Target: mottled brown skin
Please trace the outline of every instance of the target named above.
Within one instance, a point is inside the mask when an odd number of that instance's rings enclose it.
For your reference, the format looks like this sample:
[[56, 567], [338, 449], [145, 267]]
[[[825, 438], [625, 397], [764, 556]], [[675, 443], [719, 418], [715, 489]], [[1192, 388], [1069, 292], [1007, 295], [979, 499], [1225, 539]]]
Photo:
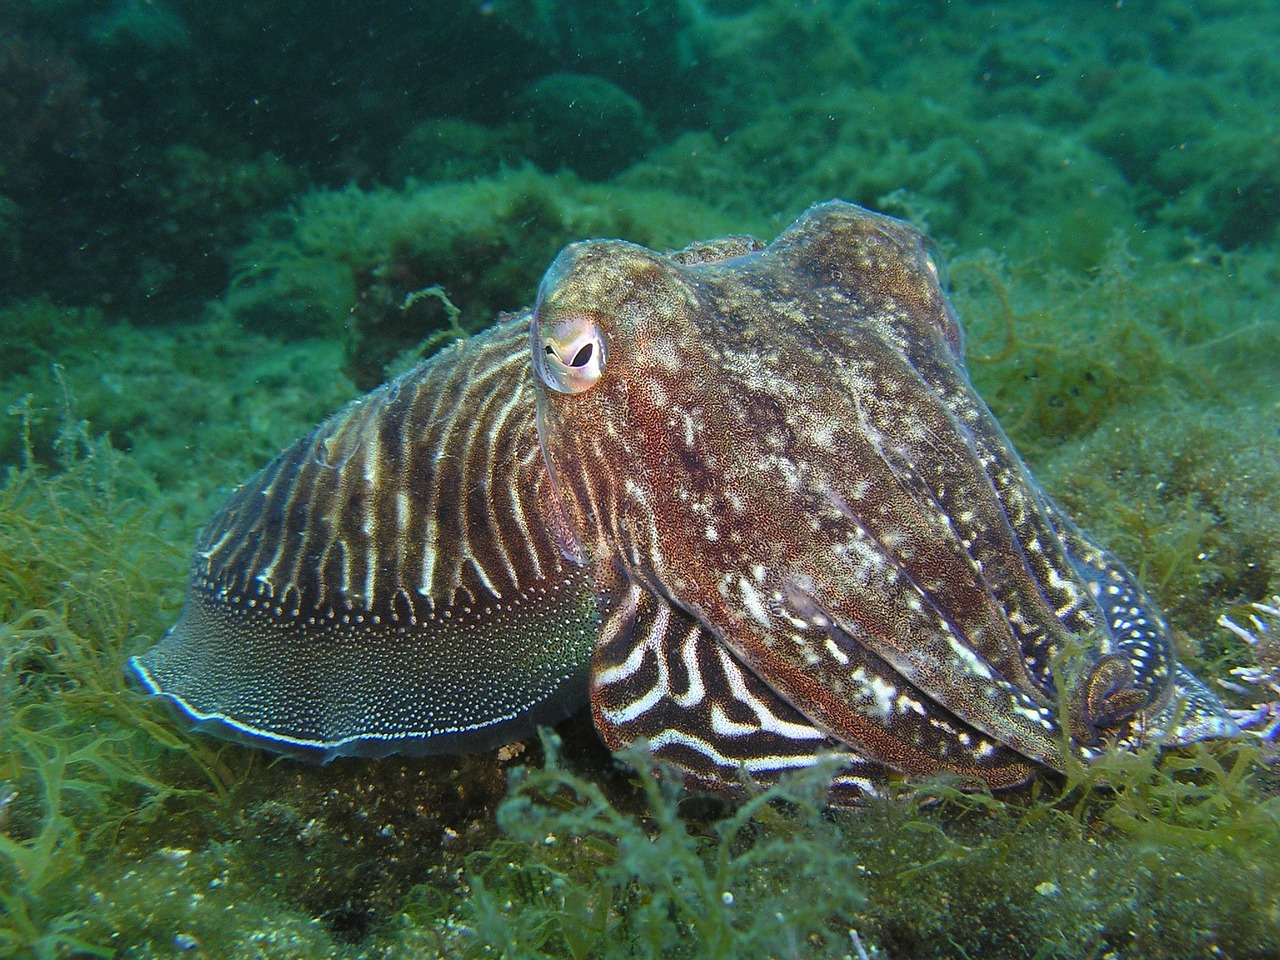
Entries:
[[[906, 224], [841, 203], [817, 206], [762, 252], [733, 239], [720, 258], [709, 244], [667, 257], [620, 241], [571, 245], [547, 274], [533, 320], [546, 339], [588, 326], [600, 332], [608, 354], [597, 382], [575, 394], [542, 389], [540, 426], [548, 462], [569, 519], [607, 592], [633, 583], [699, 624], [780, 699], [853, 754], [908, 775], [946, 770], [1000, 787], [1022, 781], [1037, 763], [1061, 768], [1068, 737], [1079, 747], [1152, 729], [1178, 693], [1168, 632], [1158, 612], [1119, 563], [1088, 542], [1045, 497], [966, 378], [960, 329], [919, 234]], [[1141, 601], [1146, 629], [1121, 637], [1108, 628], [1106, 588]], [[1061, 717], [1052, 662], [1070, 643], [1084, 646], [1065, 681], [1075, 717]], [[1217, 704], [1195, 683], [1197, 721], [1230, 732]], [[596, 682], [597, 721], [611, 745], [634, 738], [613, 730], [600, 705], [611, 693]], [[625, 654], [626, 644], [606, 663], [598, 646], [595, 674]]]

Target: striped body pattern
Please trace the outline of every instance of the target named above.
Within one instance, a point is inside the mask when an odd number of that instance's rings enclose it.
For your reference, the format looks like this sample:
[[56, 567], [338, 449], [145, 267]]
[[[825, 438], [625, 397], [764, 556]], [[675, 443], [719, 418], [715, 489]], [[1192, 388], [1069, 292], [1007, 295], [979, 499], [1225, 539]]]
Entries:
[[1216, 698], [1174, 659], [1168, 624], [1130, 572], [1077, 528], [1041, 490], [966, 377], [962, 333], [922, 237], [907, 224], [837, 201], [815, 206], [769, 245], [734, 236], [663, 255], [619, 240], [570, 244], [547, 271], [534, 309], [511, 317], [351, 405], [285, 452], [232, 496], [199, 537], [185, 613], [161, 643], [132, 663], [143, 684], [215, 731], [302, 756], [472, 750], [513, 739], [588, 702], [603, 740], [614, 749], [637, 741], [699, 785], [725, 793], [833, 757], [832, 802], [853, 802], [894, 779], [946, 771], [997, 787], [1023, 782], [1037, 766], [1062, 769], [1068, 753], [1087, 758], [1105, 743], [1184, 742], [1239, 732]]
[[537, 722], [554, 722], [581, 704], [599, 619], [590, 570], [567, 558], [555, 524], [552, 495], [536, 437], [534, 396], [528, 375], [528, 314], [504, 322], [353, 403], [287, 450], [233, 495], [198, 537], [186, 606], [179, 622], [156, 647], [132, 663], [145, 686], [172, 699], [187, 714], [212, 731], [302, 757], [454, 752], [490, 747], [529, 733]]

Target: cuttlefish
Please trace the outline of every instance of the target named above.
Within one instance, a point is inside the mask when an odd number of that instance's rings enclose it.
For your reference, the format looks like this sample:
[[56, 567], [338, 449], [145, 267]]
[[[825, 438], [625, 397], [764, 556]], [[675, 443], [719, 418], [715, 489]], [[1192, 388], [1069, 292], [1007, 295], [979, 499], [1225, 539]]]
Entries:
[[185, 607], [175, 627], [130, 665], [143, 685], [208, 730], [302, 757], [473, 752], [515, 740], [588, 704], [601, 737], [614, 750], [637, 741], [696, 785], [728, 793], [834, 757], [833, 803], [852, 802], [892, 781], [944, 772], [999, 788], [1105, 749], [1233, 736], [1238, 730], [1218, 700], [1175, 659], [1168, 622], [1129, 570], [1083, 533], [1041, 489], [968, 379], [961, 326], [943, 291], [929, 243], [907, 223], [834, 200], [813, 207], [769, 244], [737, 235], [662, 254], [618, 239], [571, 243], [545, 273], [533, 308], [507, 317], [352, 403], [282, 453], [229, 498], [198, 537]]

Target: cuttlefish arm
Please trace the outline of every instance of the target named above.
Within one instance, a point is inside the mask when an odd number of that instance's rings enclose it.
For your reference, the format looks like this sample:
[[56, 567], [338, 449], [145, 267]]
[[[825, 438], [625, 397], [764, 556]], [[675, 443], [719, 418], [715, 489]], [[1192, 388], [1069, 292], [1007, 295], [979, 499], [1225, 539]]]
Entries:
[[[951, 773], [970, 781], [1008, 786], [1024, 781], [1035, 768], [1029, 761], [960, 722], [930, 713], [922, 696], [914, 700], [889, 737], [884, 722], [895, 713], [897, 677], [891, 669], [866, 653], [854, 671], [871, 695], [857, 698], [857, 717], [843, 724], [839, 738], [824, 728], [822, 714], [810, 719], [748, 667], [699, 620], [633, 581], [611, 597], [592, 664], [591, 701], [596, 727], [612, 750], [643, 740], [654, 757], [682, 771], [689, 780], [709, 789], [732, 793], [747, 783], [769, 784], [784, 772], [832, 761], [832, 802], [842, 803], [877, 794], [904, 774]], [[818, 682], [803, 692], [816, 701], [827, 695]]]

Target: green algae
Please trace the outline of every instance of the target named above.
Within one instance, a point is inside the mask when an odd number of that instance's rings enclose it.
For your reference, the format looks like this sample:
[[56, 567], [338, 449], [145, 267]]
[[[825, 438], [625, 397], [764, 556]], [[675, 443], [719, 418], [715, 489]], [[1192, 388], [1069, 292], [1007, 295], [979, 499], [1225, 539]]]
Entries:
[[[270, 326], [279, 334], [298, 336], [335, 334], [356, 305], [363, 273], [415, 268], [422, 279], [438, 279], [463, 307], [464, 326], [473, 329], [489, 323], [498, 311], [518, 306], [529, 294], [554, 254], [569, 240], [590, 236], [621, 236], [658, 247], [684, 244], [708, 229], [729, 229], [723, 217], [708, 207], [691, 206], [677, 195], [616, 190], [582, 183], [570, 175], [550, 176], [528, 168], [460, 183], [429, 184], [412, 181], [404, 188], [320, 190], [305, 194], [290, 211], [267, 218], [258, 237], [238, 254], [237, 276], [224, 302], [226, 311], [247, 327]], [[312, 291], [304, 303], [296, 299], [304, 291]]]
[[133, 495], [142, 500], [163, 501], [188, 514], [188, 530], [193, 533], [217, 502], [211, 498], [221, 486], [236, 483], [291, 440], [357, 392], [340, 372], [341, 344], [282, 345], [215, 318], [199, 326], [141, 328], [123, 322], [108, 323], [99, 311], [60, 307], [39, 300], [15, 304], [0, 313], [0, 321], [14, 338], [6, 341], [6, 353], [15, 360], [0, 386], [0, 451], [0, 464], [29, 463], [57, 471], [68, 417], [91, 424], [117, 458], [125, 453]]
[[[225, 790], [225, 779], [207, 745], [184, 740], [127, 688], [119, 668], [125, 647], [139, 629], [155, 629], [155, 585], [181, 569], [180, 555], [150, 525], [148, 511], [129, 496], [130, 476], [121, 457], [102, 439], [94, 439], [68, 411], [56, 450], [61, 472], [51, 476], [32, 460], [10, 470], [0, 488], [0, 775], [4, 796], [0, 858], [0, 942], [17, 955], [60, 956], [68, 950], [111, 956], [111, 951], [85, 933], [94, 911], [82, 883], [89, 857], [101, 855], [125, 824], [153, 820], [167, 802]], [[176, 756], [201, 783], [184, 785], [166, 766]]]
[[[780, 227], [816, 198], [838, 197], [900, 216], [909, 215], [945, 245], [994, 246], [1021, 259], [1033, 250], [1077, 271], [1092, 266], [1104, 256], [1111, 229], [1125, 222], [1132, 198], [1118, 174], [1071, 136], [1049, 134], [1024, 120], [975, 118], [904, 92], [852, 88], [842, 97], [833, 93], [798, 98], [719, 137], [705, 132], [690, 133], [656, 150], [617, 179], [632, 188], [679, 190], [709, 203], [724, 203], [744, 218], [758, 210], [780, 211], [775, 227]], [[992, 191], [991, 183], [1004, 184], [1004, 190]], [[887, 115], [897, 118], [890, 126], [882, 121]]]
[[[818, 815], [807, 799], [735, 809], [680, 797], [669, 782], [618, 777], [599, 748], [541, 767], [536, 743], [502, 805], [508, 756], [297, 767], [183, 733], [124, 685], [121, 662], [156, 639], [177, 613], [192, 533], [228, 488], [344, 399], [383, 376], [387, 363], [449, 324], [442, 300], [402, 308], [411, 292], [441, 286], [471, 331], [531, 299], [537, 278], [563, 241], [612, 234], [659, 247], [740, 229], [768, 238], [809, 202], [836, 194], [913, 218], [947, 248], [974, 379], [1054, 497], [1130, 564], [1173, 617], [1183, 657], [1210, 681], [1247, 655], [1217, 616], [1280, 590], [1275, 221], [1276, 12], [1227, 0], [1082, 6], [1065, 22], [1059, 4], [797, 4], [716, 0], [695, 17], [689, 4], [655, 6], [672, 25], [645, 64], [597, 48], [592, 62], [661, 121], [656, 148], [606, 186], [514, 168], [532, 153], [517, 122], [382, 115], [374, 130], [400, 153], [389, 180], [430, 176], [455, 182], [341, 187], [350, 171], [321, 165], [320, 186], [259, 223], [257, 238], [235, 253], [255, 204], [276, 202], [303, 174], [223, 129], [150, 151], [143, 177], [127, 177], [125, 223], [156, 210], [145, 245], [115, 220], [99, 224], [115, 240], [93, 262], [124, 265], [63, 304], [42, 298], [4, 304], [0, 382], [0, 461], [9, 465], [0, 501], [0, 955], [350, 957], [647, 955], [678, 931], [688, 955], [850, 955], [854, 928], [878, 957], [1268, 957], [1278, 954], [1277, 774], [1255, 750], [1120, 754], [1014, 793], [964, 795], [945, 784], [855, 812]], [[238, 280], [190, 326], [128, 325], [111, 306], [116, 283], [187, 294], [188, 276], [213, 290], [232, 259]], [[44, 253], [28, 231], [33, 211], [0, 196], [0, 276], [25, 283]], [[545, 21], [528, 29], [553, 70], [580, 69], [568, 38], [591, 9], [542, 5]], [[682, 82], [663, 77], [663, 103], [626, 81], [667, 58]], [[567, 744], [594, 741], [589, 722], [562, 729]], [[660, 871], [659, 851], [681, 866], [674, 888]], [[733, 905], [715, 896], [732, 869]], [[109, 213], [83, 204], [70, 224]]]
[[640, 796], [605, 789], [562, 766], [551, 749], [542, 771], [514, 774], [511, 797], [497, 811], [508, 836], [468, 860], [470, 895], [438, 934], [463, 956], [697, 957], [849, 955], [851, 929], [887, 957], [1078, 957], [1107, 955], [1174, 957], [1219, 951], [1228, 956], [1267, 956], [1280, 945], [1276, 880], [1280, 879], [1280, 799], [1260, 794], [1251, 777], [1258, 754], [1246, 748], [1231, 759], [1202, 746], [1161, 762], [1157, 750], [1109, 755], [1065, 778], [1002, 797], [963, 793], [941, 780], [855, 811], [820, 815], [823, 770], [806, 772], [736, 808], [687, 799], [675, 783], [655, 778], [643, 756], [634, 755]]
[[843, 851], [837, 827], [821, 814], [830, 768], [793, 778], [711, 818], [690, 824], [680, 781], [657, 777], [642, 753], [634, 748], [624, 756], [636, 766], [640, 795], [619, 808], [599, 785], [568, 770], [559, 762], [556, 738], [544, 737], [545, 766], [513, 773], [511, 794], [498, 810], [498, 821], [509, 838], [468, 859], [470, 894], [463, 919], [481, 947], [474, 955], [496, 950], [512, 956], [737, 958], [755, 950], [771, 955], [845, 956], [850, 921], [865, 900], [855, 858]]
[[[274, 4], [240, 10], [68, 0], [9, 3], [5, 23], [46, 56], [30, 56], [6, 88], [20, 94], [22, 76], [40, 80], [4, 114], [16, 146], [0, 184], [13, 228], [0, 243], [0, 269], [24, 295], [55, 290], [60, 297], [173, 317], [222, 288], [231, 254], [262, 207], [283, 202], [304, 180], [325, 189], [401, 182], [407, 173], [457, 181], [540, 160], [551, 168], [593, 155], [621, 165], [634, 151], [608, 150], [565, 110], [543, 126], [530, 123], [519, 93], [566, 71], [618, 88], [655, 125], [654, 151], [615, 183], [657, 185], [719, 209], [782, 222], [810, 200], [833, 195], [893, 208], [907, 195], [944, 242], [1017, 254], [1047, 248], [1073, 269], [1095, 263], [1116, 226], [1166, 248], [1191, 235], [1234, 249], [1275, 239], [1275, 122], [1280, 79], [1267, 41], [1276, 33], [1275, 10], [1240, 0], [1087, 5], [1065, 18], [1059, 4], [1035, 0], [1000, 5], [720, 0], [665, 2], [623, 12], [623, 5], [579, 2], [458, 4], [445, 0], [317, 18]], [[106, 22], [179, 24], [201, 57], [176, 57], [175, 48], [102, 26]], [[262, 43], [308, 53], [303, 58], [251, 55]], [[304, 90], [308, 110], [287, 108]]]
[[438, 285], [461, 310], [460, 325], [471, 333], [490, 323], [496, 314], [527, 302], [543, 271], [564, 243], [587, 236], [621, 236], [657, 247], [685, 245], [708, 228], [728, 233], [728, 221], [713, 209], [661, 192], [626, 191], [581, 183], [571, 175], [552, 177], [529, 168], [464, 183], [420, 184], [412, 181], [404, 188], [324, 190], [305, 194], [290, 213], [271, 218], [256, 239], [239, 252], [236, 280], [215, 311], [248, 328], [291, 337], [318, 336], [345, 339], [348, 374], [364, 390], [384, 380], [387, 364], [435, 330], [449, 326], [444, 311], [426, 315], [404, 309], [407, 296]]
[[1249, 275], [1248, 262], [1199, 247], [1178, 260], [1136, 254], [1118, 231], [1109, 238], [1103, 259], [1084, 273], [1033, 260], [1013, 260], [986, 250], [956, 258], [950, 267], [951, 295], [966, 330], [970, 373], [977, 388], [1024, 454], [1038, 456], [1070, 440], [1095, 433], [1103, 419], [1116, 411], [1140, 406], [1154, 408], [1182, 399], [1195, 404], [1251, 404], [1269, 389], [1270, 366], [1254, 361], [1276, 347], [1276, 328], [1264, 318], [1273, 298], [1263, 278]]

